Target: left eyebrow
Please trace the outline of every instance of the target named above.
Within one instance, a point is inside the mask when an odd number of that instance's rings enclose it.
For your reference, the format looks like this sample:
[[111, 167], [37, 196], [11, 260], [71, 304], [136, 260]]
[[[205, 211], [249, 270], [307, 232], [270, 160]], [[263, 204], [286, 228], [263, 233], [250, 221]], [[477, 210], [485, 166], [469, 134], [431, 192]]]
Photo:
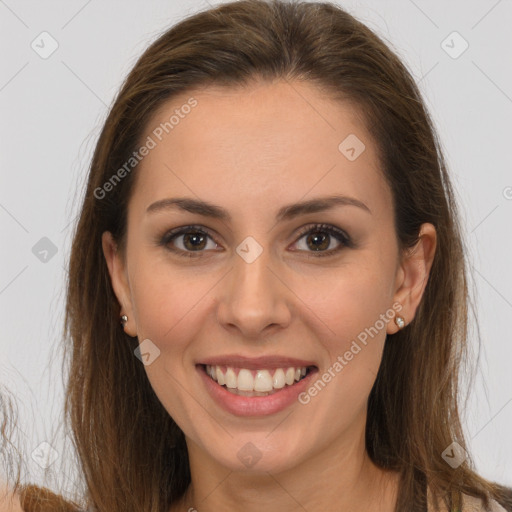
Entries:
[[[290, 220], [303, 214], [314, 213], [328, 210], [338, 206], [354, 206], [362, 209], [372, 214], [368, 206], [361, 201], [353, 197], [336, 195], [332, 196], [321, 197], [297, 203], [290, 204], [280, 208], [275, 218], [279, 222]], [[191, 198], [183, 197], [181, 198], [169, 198], [160, 200], [153, 203], [147, 208], [146, 212], [148, 213], [171, 209], [179, 209], [204, 216], [226, 221], [231, 221], [232, 217], [228, 211], [222, 207], [208, 202]]]

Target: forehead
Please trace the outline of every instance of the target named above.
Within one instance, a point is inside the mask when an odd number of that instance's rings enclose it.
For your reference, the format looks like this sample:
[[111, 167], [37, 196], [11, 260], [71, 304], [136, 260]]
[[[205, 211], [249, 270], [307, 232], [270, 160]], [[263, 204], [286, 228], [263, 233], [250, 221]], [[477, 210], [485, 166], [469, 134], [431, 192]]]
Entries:
[[305, 197], [337, 192], [353, 195], [367, 203], [371, 203], [377, 212], [390, 202], [390, 193], [384, 181], [377, 154], [377, 149], [365, 126], [361, 113], [354, 104], [334, 100], [310, 83], [280, 81], [271, 84], [260, 82], [241, 87], [208, 86], [183, 93], [163, 104], [148, 123], [142, 141], [151, 139], [153, 147], [137, 166], [137, 178], [132, 201], [137, 208], [143, 209], [156, 200], [176, 196], [195, 196], [214, 203], [222, 202], [228, 210], [230, 204], [234, 210], [243, 206], [278, 210], [280, 204], [291, 203]]

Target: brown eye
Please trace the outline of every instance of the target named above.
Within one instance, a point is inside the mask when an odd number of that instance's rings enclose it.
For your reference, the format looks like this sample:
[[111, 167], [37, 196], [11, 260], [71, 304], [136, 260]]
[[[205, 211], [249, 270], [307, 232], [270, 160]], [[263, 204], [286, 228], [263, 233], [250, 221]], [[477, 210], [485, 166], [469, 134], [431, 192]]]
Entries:
[[[214, 250], [218, 248], [218, 245], [208, 231], [199, 226], [187, 226], [172, 230], [164, 235], [159, 244], [165, 247], [179, 256], [188, 257], [198, 257], [207, 250]], [[304, 247], [297, 250], [307, 253], [311, 256], [331, 256], [338, 252], [345, 247], [353, 247], [353, 244], [348, 236], [341, 230], [333, 226], [325, 224], [316, 224], [318, 225], [308, 226], [300, 233], [299, 240], [305, 237], [305, 242]], [[338, 242], [337, 246], [332, 247], [333, 239]], [[213, 243], [208, 248], [208, 238]]]
[[[305, 237], [305, 252], [313, 253], [312, 256], [329, 256], [340, 251], [344, 247], [353, 247], [349, 237], [341, 230], [331, 225], [321, 224], [322, 225], [307, 226], [300, 234], [299, 240]], [[334, 248], [331, 247], [333, 239], [334, 238], [338, 241], [338, 245]], [[330, 246], [332, 249], [328, 250]]]
[[187, 233], [183, 235], [183, 244], [187, 250], [200, 250], [205, 248], [205, 243], [207, 235], [201, 234], [203, 233]]
[[159, 244], [165, 247], [181, 256], [188, 257], [195, 257], [195, 251], [198, 257], [207, 247], [208, 239], [211, 239], [213, 243], [213, 247], [209, 247], [209, 249], [215, 249], [217, 245], [210, 235], [204, 230], [198, 227], [192, 226], [188, 226], [183, 228], [179, 228], [166, 233]]

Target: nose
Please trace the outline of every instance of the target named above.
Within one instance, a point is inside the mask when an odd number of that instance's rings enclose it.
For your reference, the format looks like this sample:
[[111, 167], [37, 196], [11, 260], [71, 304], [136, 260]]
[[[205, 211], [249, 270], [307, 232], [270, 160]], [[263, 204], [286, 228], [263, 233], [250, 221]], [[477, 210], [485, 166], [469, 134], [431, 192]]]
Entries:
[[262, 253], [252, 262], [248, 262], [235, 253], [233, 268], [226, 277], [225, 284], [221, 288], [217, 310], [217, 318], [222, 327], [245, 339], [258, 340], [288, 326], [291, 320], [291, 299], [293, 294], [271, 260], [268, 249], [264, 248]]

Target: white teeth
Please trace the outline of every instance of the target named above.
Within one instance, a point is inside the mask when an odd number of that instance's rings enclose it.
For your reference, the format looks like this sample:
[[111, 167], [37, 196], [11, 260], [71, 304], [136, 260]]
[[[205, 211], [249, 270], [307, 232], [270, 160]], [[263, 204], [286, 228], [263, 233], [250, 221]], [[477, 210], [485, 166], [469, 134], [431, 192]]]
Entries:
[[227, 388], [234, 389], [232, 388], [237, 388], [237, 377], [233, 369], [232, 368], [228, 368], [225, 375], [225, 383], [227, 387]]
[[242, 391], [254, 391], [254, 379], [251, 372], [246, 369], [240, 369], [238, 376], [238, 383], [237, 388]]
[[216, 378], [217, 382], [221, 385], [224, 385], [225, 383], [224, 375], [220, 369], [220, 368], [217, 367], [215, 373]]
[[254, 379], [254, 391], [266, 392], [267, 391], [272, 391], [273, 387], [273, 381], [271, 376], [268, 370], [258, 370], [255, 378]]
[[[206, 365], [206, 373], [220, 385], [224, 385], [229, 389], [235, 392], [239, 391], [248, 393], [255, 392], [256, 394], [263, 393], [267, 393], [284, 388], [286, 384], [290, 386], [301, 379], [307, 374], [307, 367], [300, 367], [276, 368], [272, 376], [272, 370], [264, 369], [253, 371], [242, 368], [238, 370], [238, 375], [233, 367], [223, 367]], [[222, 368], [226, 368], [225, 372]]]
[[285, 375], [283, 369], [279, 368], [275, 371], [273, 378], [273, 388], [278, 389], [280, 389], [284, 387], [286, 383], [285, 380]]

